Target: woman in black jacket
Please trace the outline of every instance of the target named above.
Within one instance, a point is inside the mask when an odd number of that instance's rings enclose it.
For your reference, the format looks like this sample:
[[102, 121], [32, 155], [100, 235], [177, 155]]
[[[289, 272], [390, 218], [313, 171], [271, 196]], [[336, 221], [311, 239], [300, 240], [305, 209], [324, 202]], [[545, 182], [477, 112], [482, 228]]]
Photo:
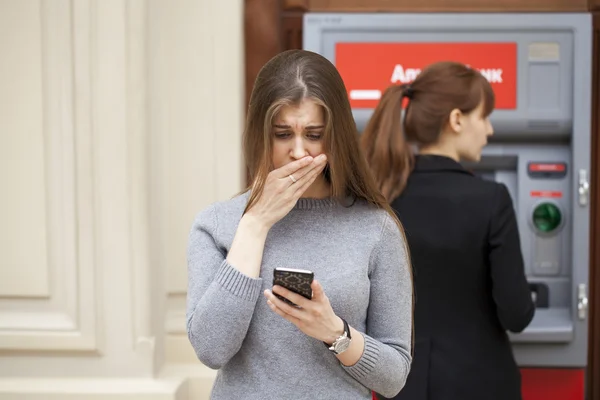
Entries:
[[[506, 331], [521, 332], [532, 320], [535, 309], [525, 274], [516, 219], [511, 197], [503, 184], [480, 179], [461, 166], [460, 161], [478, 161], [493, 129], [488, 118], [494, 107], [494, 94], [488, 81], [477, 71], [458, 63], [441, 61], [425, 69], [412, 84], [391, 87], [385, 92], [361, 138], [365, 153], [380, 188], [398, 214], [405, 229], [414, 267], [415, 303], [415, 356], [406, 386], [396, 398], [404, 400], [521, 400], [521, 379]], [[401, 114], [403, 102], [407, 105], [404, 121]], [[413, 154], [412, 146], [417, 148], [417, 154]]]

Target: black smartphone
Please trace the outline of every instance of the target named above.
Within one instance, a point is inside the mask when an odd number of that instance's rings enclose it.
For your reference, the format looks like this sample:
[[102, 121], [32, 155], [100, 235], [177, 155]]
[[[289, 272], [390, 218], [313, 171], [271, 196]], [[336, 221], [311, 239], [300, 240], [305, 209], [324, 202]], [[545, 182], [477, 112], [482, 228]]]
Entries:
[[[312, 299], [312, 290], [311, 285], [314, 278], [314, 273], [311, 271], [301, 269], [285, 268], [275, 268], [274, 271], [273, 282], [273, 286], [278, 285], [298, 294], [308, 299]], [[297, 307], [297, 305], [283, 297], [275, 293], [273, 293], [276, 297], [290, 305]]]

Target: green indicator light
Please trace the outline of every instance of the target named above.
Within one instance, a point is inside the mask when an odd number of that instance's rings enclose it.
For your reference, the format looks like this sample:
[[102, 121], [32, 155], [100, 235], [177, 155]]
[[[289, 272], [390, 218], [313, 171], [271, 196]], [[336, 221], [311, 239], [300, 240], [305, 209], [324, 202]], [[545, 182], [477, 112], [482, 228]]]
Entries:
[[534, 209], [533, 214], [533, 223], [536, 228], [541, 232], [548, 233], [553, 231], [558, 228], [562, 220], [562, 215], [560, 210], [555, 204], [549, 203], [541, 203]]

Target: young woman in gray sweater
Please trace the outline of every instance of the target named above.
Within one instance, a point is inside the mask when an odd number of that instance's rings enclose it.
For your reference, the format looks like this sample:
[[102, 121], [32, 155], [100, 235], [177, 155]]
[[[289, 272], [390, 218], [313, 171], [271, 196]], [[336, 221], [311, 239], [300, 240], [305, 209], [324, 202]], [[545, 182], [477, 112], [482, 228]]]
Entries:
[[[211, 399], [370, 399], [372, 391], [391, 397], [402, 389], [412, 362], [412, 324], [413, 296], [411, 266], [402, 227], [372, 179], [359, 149], [357, 133], [343, 81], [334, 66], [325, 58], [312, 52], [294, 50], [279, 54], [266, 64], [258, 75], [251, 97], [244, 136], [244, 153], [252, 183], [246, 192], [230, 200], [212, 204], [198, 214], [191, 229], [188, 252], [188, 278], [187, 327], [189, 339], [202, 363], [218, 371]], [[273, 284], [273, 272], [276, 267], [297, 268], [313, 271], [312, 300]], [[288, 305], [273, 294], [283, 296], [299, 307]]]

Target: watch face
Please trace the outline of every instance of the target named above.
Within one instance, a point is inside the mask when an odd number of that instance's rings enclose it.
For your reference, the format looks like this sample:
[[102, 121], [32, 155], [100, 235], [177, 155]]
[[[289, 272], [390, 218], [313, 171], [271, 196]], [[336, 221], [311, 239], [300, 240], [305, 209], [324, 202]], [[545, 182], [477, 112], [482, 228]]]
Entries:
[[335, 347], [334, 351], [338, 354], [339, 354], [347, 350], [350, 344], [351, 340], [351, 339], [345, 337], [341, 339], [335, 344]]

